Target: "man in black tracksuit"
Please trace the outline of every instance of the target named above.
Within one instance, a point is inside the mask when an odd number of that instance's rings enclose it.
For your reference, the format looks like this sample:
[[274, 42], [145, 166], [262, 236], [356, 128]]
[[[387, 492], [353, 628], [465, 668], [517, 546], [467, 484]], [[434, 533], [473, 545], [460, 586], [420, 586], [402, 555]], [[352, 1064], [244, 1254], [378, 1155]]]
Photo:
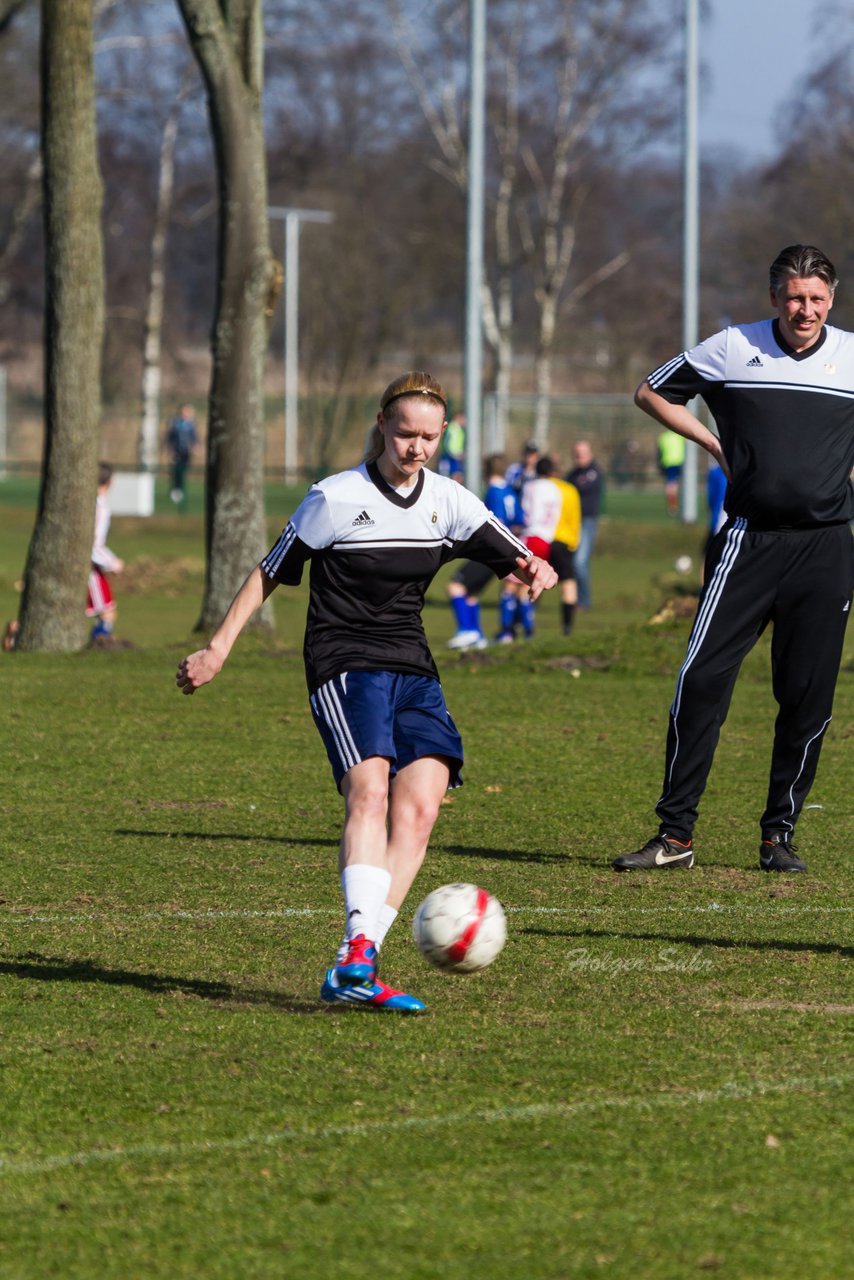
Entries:
[[[767, 801], [761, 820], [760, 868], [769, 871], [806, 871], [790, 840], [814, 778], [824, 733], [829, 723], [854, 583], [854, 552], [850, 527], [854, 512], [854, 334], [826, 325], [838, 280], [828, 257], [813, 246], [793, 245], [782, 251], [770, 268], [770, 296], [775, 318], [724, 330], [655, 370], [636, 391], [635, 402], [659, 422], [707, 449], [727, 474], [726, 524], [709, 544], [702, 595], [670, 711], [664, 783], [658, 804], [659, 832], [643, 848], [613, 860], [616, 871], [693, 866], [692, 830], [740, 664], [768, 623], [773, 623], [772, 656], [773, 691], [778, 704]], [[716, 422], [719, 439], [685, 407], [696, 394], [705, 400]]]

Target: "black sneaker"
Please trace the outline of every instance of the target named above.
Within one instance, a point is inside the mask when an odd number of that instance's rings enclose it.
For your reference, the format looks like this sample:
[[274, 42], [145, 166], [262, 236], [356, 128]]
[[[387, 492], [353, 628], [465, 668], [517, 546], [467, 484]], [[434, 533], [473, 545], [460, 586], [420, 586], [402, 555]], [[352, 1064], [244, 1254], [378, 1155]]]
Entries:
[[692, 840], [686, 843], [667, 836], [655, 836], [640, 850], [615, 858], [612, 863], [613, 868], [618, 871], [665, 868], [692, 868], [694, 861]]
[[796, 847], [790, 843], [791, 833], [782, 831], [774, 831], [764, 837], [760, 846], [759, 865], [762, 870], [772, 872], [807, 872], [807, 865], [796, 855]]

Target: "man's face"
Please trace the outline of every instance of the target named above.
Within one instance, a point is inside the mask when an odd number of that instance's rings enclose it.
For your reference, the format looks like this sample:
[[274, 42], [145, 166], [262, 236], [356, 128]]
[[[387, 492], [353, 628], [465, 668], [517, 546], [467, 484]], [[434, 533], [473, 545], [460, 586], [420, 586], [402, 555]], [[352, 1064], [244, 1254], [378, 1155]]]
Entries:
[[818, 277], [812, 276], [807, 278], [793, 277], [788, 279], [776, 290], [770, 290], [771, 303], [776, 311], [783, 336], [790, 347], [796, 351], [806, 350], [816, 342], [833, 303], [833, 294], [827, 284]]

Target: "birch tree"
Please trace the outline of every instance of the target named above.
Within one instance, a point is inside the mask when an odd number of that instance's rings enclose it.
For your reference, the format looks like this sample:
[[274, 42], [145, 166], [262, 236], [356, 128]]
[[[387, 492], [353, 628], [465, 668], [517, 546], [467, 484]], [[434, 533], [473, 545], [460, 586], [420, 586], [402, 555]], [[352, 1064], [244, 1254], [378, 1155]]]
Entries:
[[143, 470], [153, 471], [157, 465], [160, 428], [160, 396], [162, 381], [161, 349], [166, 279], [165, 263], [168, 227], [173, 203], [175, 152], [181, 109], [190, 88], [190, 78], [186, 76], [172, 103], [163, 129], [159, 157], [157, 198], [151, 248], [151, 261], [145, 323], [141, 393], [142, 407], [138, 449], [138, 462]]

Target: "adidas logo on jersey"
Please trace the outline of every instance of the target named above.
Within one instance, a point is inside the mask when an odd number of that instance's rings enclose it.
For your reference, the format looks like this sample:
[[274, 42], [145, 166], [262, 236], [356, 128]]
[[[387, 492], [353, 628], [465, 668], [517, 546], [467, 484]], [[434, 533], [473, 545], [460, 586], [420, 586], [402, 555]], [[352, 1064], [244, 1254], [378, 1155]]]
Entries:
[[374, 526], [375, 522], [364, 509], [352, 522], [352, 527], [364, 528]]
[[747, 367], [763, 367], [763, 363], [760, 357], [757, 355], [747, 362]]

